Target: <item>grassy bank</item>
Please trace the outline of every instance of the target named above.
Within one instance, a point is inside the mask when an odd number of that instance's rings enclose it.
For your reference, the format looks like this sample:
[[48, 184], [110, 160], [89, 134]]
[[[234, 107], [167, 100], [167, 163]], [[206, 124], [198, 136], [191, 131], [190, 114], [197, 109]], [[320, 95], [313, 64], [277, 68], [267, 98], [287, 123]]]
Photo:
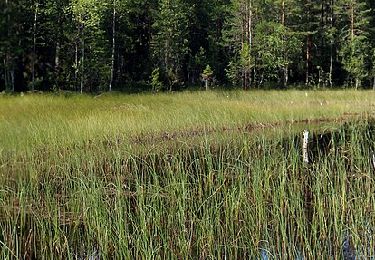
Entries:
[[149, 94], [131, 95], [103, 95], [98, 97], [86, 96], [72, 96], [68, 97], [52, 95], [0, 96], [0, 146], [4, 149], [28, 149], [37, 145], [57, 145], [74, 144], [83, 140], [108, 139], [118, 138], [127, 143], [133, 137], [144, 134], [170, 132], [183, 130], [188, 131], [227, 127], [242, 127], [250, 123], [265, 123], [290, 120], [311, 119], [324, 117], [333, 118], [339, 117], [346, 113], [360, 113], [366, 111], [371, 111], [375, 103], [375, 93], [370, 91], [323, 91], [319, 92], [289, 91], [254, 91], [250, 92], [235, 91], [231, 92], [189, 92], [153, 95]]
[[[66, 97], [49, 95], [16, 97], [10, 96], [0, 97], [0, 258], [86, 259], [91, 256], [106, 259], [202, 258], [221, 259], [255, 258], [265, 254], [272, 258], [290, 258], [303, 256], [307, 259], [339, 257], [352, 254], [362, 257], [374, 256], [375, 242], [372, 235], [375, 227], [374, 207], [375, 203], [373, 169], [370, 162], [371, 153], [374, 149], [375, 132], [371, 116], [375, 95], [371, 92], [340, 91], [330, 92], [257, 92], [221, 92], [123, 96], [117, 95], [95, 97], [85, 96]], [[327, 142], [310, 141], [312, 163], [308, 166], [303, 164], [301, 156], [300, 131], [305, 127], [327, 134]], [[321, 129], [318, 118], [340, 118], [349, 113], [357, 119], [345, 118], [351, 123], [325, 121], [331, 126]], [[176, 135], [174, 140], [165, 138], [165, 134], [192, 132], [203, 131], [202, 135]], [[164, 146], [163, 150], [154, 149], [152, 141], [159, 136], [159, 144]], [[313, 123], [303, 121], [303, 126], [289, 124], [300, 119], [311, 119]], [[257, 131], [250, 134], [245, 127], [250, 125]], [[276, 124], [288, 121], [286, 125]], [[274, 128], [284, 128], [275, 132]], [[213, 132], [208, 129], [220, 129]]]

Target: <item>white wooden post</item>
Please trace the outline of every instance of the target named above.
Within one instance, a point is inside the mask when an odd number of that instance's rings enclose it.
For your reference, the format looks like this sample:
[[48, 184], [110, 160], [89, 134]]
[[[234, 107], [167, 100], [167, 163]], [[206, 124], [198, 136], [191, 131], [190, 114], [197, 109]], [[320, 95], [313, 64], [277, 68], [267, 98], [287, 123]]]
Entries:
[[308, 130], [304, 130], [303, 135], [303, 159], [304, 163], [308, 164], [309, 163], [308, 152], [308, 146], [309, 132]]

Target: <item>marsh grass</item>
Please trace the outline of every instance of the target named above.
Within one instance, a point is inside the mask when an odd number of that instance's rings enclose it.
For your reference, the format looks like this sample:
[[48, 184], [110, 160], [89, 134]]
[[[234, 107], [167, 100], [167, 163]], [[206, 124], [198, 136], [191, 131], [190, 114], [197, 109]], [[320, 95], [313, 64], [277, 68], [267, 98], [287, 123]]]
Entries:
[[324, 118], [337, 118], [346, 113], [355, 114], [370, 112], [375, 104], [375, 93], [371, 91], [318, 91], [314, 92], [294, 91], [254, 91], [250, 92], [234, 91], [227, 92], [193, 92], [171, 93], [152, 95], [148, 94], [126, 95], [117, 94], [111, 95], [104, 94], [97, 97], [82, 95], [67, 96], [50, 94], [17, 96], [0, 96], [0, 149], [18, 151], [31, 150], [37, 145], [46, 147], [57, 146], [65, 147], [69, 145], [106, 138], [112, 141], [118, 139], [123, 141], [122, 145], [132, 145], [132, 140], [140, 135], [148, 135], [166, 132], [229, 128], [245, 126], [250, 123], [270, 123], [297, 120]]
[[[190, 128], [196, 124], [211, 127], [241, 124], [251, 119], [266, 123], [275, 120], [291, 120], [304, 119], [306, 111], [290, 118], [293, 109], [273, 115], [268, 115], [265, 108], [259, 107], [257, 113], [221, 105], [212, 105], [221, 93], [193, 94], [211, 100], [210, 108], [203, 104], [184, 115], [182, 109], [190, 94], [178, 94], [172, 105], [164, 103], [171, 101], [168, 95], [157, 97], [142, 96], [126, 97], [110, 97], [94, 105], [90, 97], [74, 97], [65, 102], [62, 97], [28, 97], [25, 103], [14, 97], [6, 97], [0, 107], [8, 111], [12, 104], [19, 102], [14, 117], [2, 113], [2, 138], [3, 147], [0, 157], [0, 259], [85, 259], [91, 256], [106, 259], [162, 259], [177, 258], [246, 259], [264, 256], [271, 258], [343, 258], [345, 254], [354, 253], [359, 257], [375, 256], [373, 234], [375, 225], [374, 206], [375, 199], [374, 172], [369, 159], [375, 143], [374, 123], [368, 115], [348, 123], [341, 122], [327, 127], [307, 125], [293, 126], [251, 134], [243, 132], [204, 134], [191, 141], [189, 137], [182, 141], [170, 140], [155, 148], [149, 143], [140, 145], [116, 141], [121, 135], [122, 140], [132, 140], [127, 136], [143, 133], [163, 131], [160, 112], [172, 113], [165, 108], [172, 108], [182, 113], [165, 127], [171, 131]], [[358, 104], [365, 98], [355, 91], [350, 98], [337, 91], [338, 100], [327, 101], [336, 103], [329, 110], [314, 111], [314, 116], [340, 115], [348, 110], [346, 103], [357, 104], [350, 112], [360, 112], [367, 108]], [[152, 108], [159, 109], [150, 116], [143, 112], [134, 116], [118, 114], [109, 116], [108, 107], [124, 103], [127, 98], [135, 104], [161, 103]], [[315, 134], [310, 144], [311, 165], [303, 165], [301, 153], [301, 129], [310, 127]], [[227, 105], [237, 107], [236, 102], [249, 102], [248, 107], [260, 100], [237, 96]], [[287, 98], [298, 100], [300, 93], [270, 92], [270, 96], [280, 94], [287, 103]], [[129, 132], [121, 133], [120, 126], [135, 123]], [[324, 145], [317, 142], [321, 133], [329, 137]], [[46, 114], [49, 107], [57, 117], [49, 118]], [[17, 140], [10, 127], [23, 136]], [[67, 113], [67, 103], [77, 105]], [[19, 149], [8, 148], [17, 142]], [[37, 102], [43, 104], [44, 109], [38, 108]], [[83, 128], [73, 131], [72, 125]], [[274, 96], [271, 100], [277, 103], [278, 97]], [[222, 120], [218, 116], [227, 114]], [[115, 139], [108, 138], [114, 133]], [[111, 130], [105, 130], [107, 124]]]

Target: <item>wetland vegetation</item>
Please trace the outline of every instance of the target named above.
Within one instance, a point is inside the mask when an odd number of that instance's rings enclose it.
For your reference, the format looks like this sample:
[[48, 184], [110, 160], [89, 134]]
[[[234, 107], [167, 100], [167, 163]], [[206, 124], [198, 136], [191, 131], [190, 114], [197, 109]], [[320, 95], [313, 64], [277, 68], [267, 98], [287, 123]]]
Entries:
[[[375, 203], [374, 167], [371, 160], [375, 146], [375, 129], [372, 110], [375, 100], [375, 93], [356, 91], [305, 92], [301, 91], [234, 91], [230, 92], [187, 92], [170, 94], [156, 94], [83, 96], [49, 95], [0, 96], [0, 258], [5, 259], [135, 259], [195, 259], [302, 258], [307, 259], [324, 258], [373, 257], [375, 253], [374, 229], [375, 225], [374, 207]], [[309, 145], [310, 165], [304, 164], [302, 158], [302, 133], [305, 128], [312, 133]]]

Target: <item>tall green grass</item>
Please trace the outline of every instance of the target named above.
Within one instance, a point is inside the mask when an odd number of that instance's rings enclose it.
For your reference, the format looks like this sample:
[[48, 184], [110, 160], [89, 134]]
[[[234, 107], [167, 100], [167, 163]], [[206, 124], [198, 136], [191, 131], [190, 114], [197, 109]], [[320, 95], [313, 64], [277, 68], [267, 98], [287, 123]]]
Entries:
[[344, 113], [356, 113], [371, 112], [375, 103], [375, 92], [369, 91], [314, 91], [309, 92], [301, 91], [234, 91], [230, 92], [187, 92], [167, 94], [109, 95], [105, 94], [97, 97], [82, 95], [52, 95], [0, 96], [0, 149], [21, 151], [28, 150], [35, 146], [64, 146], [85, 141], [106, 138], [112, 140], [121, 138], [124, 144], [131, 145], [134, 138], [142, 134], [147, 134], [188, 130], [186, 131], [238, 127], [243, 127], [250, 123], [263, 123], [283, 122], [288, 120], [314, 119], [323, 117], [330, 118], [342, 117]]
[[370, 161], [370, 152], [374, 149], [375, 129], [372, 123], [360, 121], [332, 130], [332, 137], [328, 146], [318, 149], [311, 143], [314, 162], [307, 167], [302, 161], [299, 135], [290, 132], [289, 136], [278, 134], [266, 137], [261, 135], [216, 143], [208, 140], [191, 146], [185, 144], [164, 153], [133, 154], [119, 147], [110, 147], [100, 144], [84, 147], [68, 147], [64, 150], [59, 149], [41, 150], [31, 156], [1, 157], [0, 222], [0, 257], [4, 259], [17, 258], [74, 259], [95, 256], [105, 259], [203, 258], [222, 259], [254, 258], [266, 254], [272, 258], [291, 258], [303, 255], [306, 259], [325, 258], [343, 258], [343, 242], [351, 244], [358, 256], [374, 256], [375, 243], [373, 239], [375, 194], [373, 171]]
[[[311, 125], [283, 127], [282, 131], [228, 131], [211, 133], [208, 129], [241, 128], [250, 123], [273, 123], [279, 121], [326, 117], [337, 117], [348, 112], [371, 112], [372, 92], [307, 92], [279, 92], [179, 93], [175, 95], [102, 96], [95, 99], [88, 96], [73, 97], [51, 96], [0, 97], [0, 259], [86, 259], [93, 256], [108, 259], [197, 259], [221, 259], [256, 258], [266, 255], [270, 258], [343, 258], [345, 254], [354, 253], [359, 257], [375, 256], [374, 225], [374, 170], [370, 162], [371, 153], [375, 148], [375, 129], [370, 113], [350, 123], [337, 123], [326, 129]], [[328, 132], [329, 142], [318, 145], [314, 140], [309, 144], [313, 163], [304, 166], [301, 154], [301, 127], [312, 129], [318, 134]], [[190, 131], [201, 132], [199, 138], [185, 138], [165, 141], [164, 131]], [[157, 145], [145, 137], [162, 135]], [[148, 142], [134, 142], [134, 138], [140, 136]]]

